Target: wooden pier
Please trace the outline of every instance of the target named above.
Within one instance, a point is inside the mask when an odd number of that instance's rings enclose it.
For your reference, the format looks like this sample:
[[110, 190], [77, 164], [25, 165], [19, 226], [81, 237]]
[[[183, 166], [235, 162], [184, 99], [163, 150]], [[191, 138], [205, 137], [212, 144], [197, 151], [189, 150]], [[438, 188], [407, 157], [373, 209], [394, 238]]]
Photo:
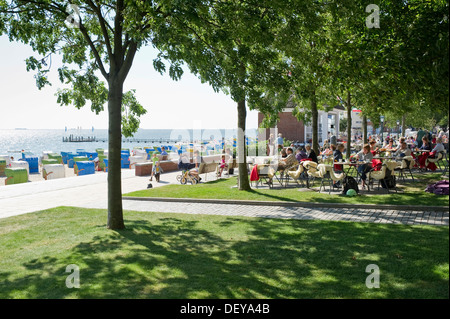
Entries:
[[67, 137], [63, 137], [62, 140], [64, 142], [69, 142], [73, 143], [80, 142], [96, 142], [97, 140], [95, 137], [91, 136], [90, 137], [78, 136], [71, 135]]
[[[151, 138], [146, 139], [130, 138], [122, 138], [122, 143], [150, 144], [154, 143], [165, 144], [174, 144], [182, 141], [177, 139]], [[107, 138], [85, 137], [81, 136], [77, 136], [70, 135], [70, 136], [61, 138], [63, 142], [101, 142], [105, 143], [109, 141], [108, 140]]]

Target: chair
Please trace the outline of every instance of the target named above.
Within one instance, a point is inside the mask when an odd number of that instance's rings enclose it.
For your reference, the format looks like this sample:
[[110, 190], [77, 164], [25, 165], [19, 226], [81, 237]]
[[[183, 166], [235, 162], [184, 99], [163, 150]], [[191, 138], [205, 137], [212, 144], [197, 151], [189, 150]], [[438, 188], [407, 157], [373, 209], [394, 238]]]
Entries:
[[[264, 180], [269, 186], [269, 188], [273, 187], [273, 182], [271, 182], [275, 176], [276, 172], [274, 168], [271, 166], [267, 164], [256, 164], [259, 179], [256, 183], [256, 187]], [[253, 165], [252, 170], [254, 166]]]
[[442, 171], [442, 168], [439, 162], [445, 157], [445, 158], [447, 157], [446, 152], [446, 150], [439, 152], [435, 158], [431, 158], [427, 157], [425, 161], [425, 167], [428, 167], [428, 164], [431, 163], [437, 164], [440, 170]]
[[329, 186], [329, 194], [331, 193], [332, 185], [331, 171], [333, 171], [333, 166], [332, 166], [325, 164], [319, 164], [317, 167], [317, 171], [315, 174], [315, 178], [320, 178], [321, 180], [321, 184], [319, 188], [319, 193], [320, 193], [323, 186], [325, 190], [325, 188], [324, 182], [328, 180]]
[[[296, 167], [294, 167], [288, 170], [287, 173], [286, 177], [287, 177], [285, 185], [286, 187], [289, 182], [290, 178], [294, 180], [297, 184], [298, 185], [304, 186], [302, 177], [305, 172], [305, 170], [302, 164], [300, 164]], [[300, 180], [300, 184], [299, 182]]]
[[331, 190], [333, 187], [333, 183], [341, 181], [345, 177], [345, 173], [340, 173], [336, 174], [334, 170], [334, 165], [319, 164], [318, 166], [319, 178], [321, 178], [321, 185], [319, 189], [319, 192], [321, 192], [322, 185], [325, 189], [324, 181], [328, 181], [329, 187], [329, 194], [331, 194]]
[[414, 182], [414, 178], [411, 170], [414, 168], [415, 164], [414, 158], [411, 156], [406, 156], [402, 158], [402, 161], [400, 166], [399, 169], [401, 178], [402, 176], [403, 181], [405, 180], [405, 176], [404, 171], [407, 170], [410, 174], [412, 178], [413, 183]]
[[213, 162], [214, 163], [202, 163], [199, 165], [198, 172], [198, 176], [200, 176], [200, 174], [205, 174], [205, 181], [207, 181], [207, 177], [208, 173], [212, 173], [217, 171], [217, 168], [218, 164]]
[[316, 162], [310, 161], [304, 161], [300, 164], [302, 164], [308, 176], [307, 183], [307, 188], [309, 188], [310, 184], [310, 182], [314, 182], [315, 178], [320, 176], [319, 175], [317, 168], [318, 164]]
[[[368, 173], [368, 188], [370, 191], [370, 187], [369, 187], [371, 179], [379, 180], [378, 181], [378, 190], [380, 187], [381, 180], [385, 180], [391, 176], [395, 176], [394, 170], [398, 167], [398, 163], [394, 161], [387, 161], [382, 164], [382, 167], [380, 171], [376, 171], [372, 170]], [[389, 187], [386, 187], [386, 188], [389, 194]], [[394, 188], [397, 193], [397, 189], [395, 185]]]
[[345, 173], [336, 173], [333, 168], [335, 166], [327, 166], [327, 170], [331, 179], [333, 182], [334, 183], [339, 182], [344, 179], [345, 175]]

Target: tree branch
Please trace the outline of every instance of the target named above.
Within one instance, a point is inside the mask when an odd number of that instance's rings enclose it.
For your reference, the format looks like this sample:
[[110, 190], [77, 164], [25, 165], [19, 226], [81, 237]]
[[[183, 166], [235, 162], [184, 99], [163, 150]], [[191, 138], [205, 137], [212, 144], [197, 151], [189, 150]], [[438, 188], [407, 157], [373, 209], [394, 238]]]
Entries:
[[109, 79], [109, 75], [106, 71], [103, 64], [102, 60], [97, 49], [96, 48], [89, 35], [81, 20], [80, 21], [80, 26], [79, 28], [83, 35], [85, 39], [88, 43], [94, 55], [98, 65], [102, 74], [107, 80]]
[[133, 62], [135, 54], [136, 54], [137, 50], [137, 44], [138, 43], [133, 40], [131, 40], [129, 48], [126, 57], [118, 74], [119, 78], [124, 80], [128, 74]]
[[90, 0], [86, 1], [88, 2], [89, 6], [93, 9], [97, 16], [102, 30], [103, 36], [105, 40], [105, 43], [109, 57], [110, 60], [113, 60], [114, 56], [112, 50], [111, 44], [109, 36], [108, 31], [106, 28], [104, 16], [103, 18], [100, 7], [98, 7]]

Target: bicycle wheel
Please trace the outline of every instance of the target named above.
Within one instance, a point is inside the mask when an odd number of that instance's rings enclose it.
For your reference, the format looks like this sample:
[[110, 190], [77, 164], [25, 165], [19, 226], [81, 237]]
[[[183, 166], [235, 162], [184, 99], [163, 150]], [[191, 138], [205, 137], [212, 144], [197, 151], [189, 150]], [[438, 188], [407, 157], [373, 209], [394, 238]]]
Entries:
[[194, 185], [198, 183], [198, 181], [194, 176], [191, 180], [192, 185]]
[[187, 183], [187, 179], [184, 177], [182, 177], [180, 181], [181, 184], [185, 185]]
[[183, 175], [178, 175], [176, 178], [178, 182], [181, 182], [182, 176]]

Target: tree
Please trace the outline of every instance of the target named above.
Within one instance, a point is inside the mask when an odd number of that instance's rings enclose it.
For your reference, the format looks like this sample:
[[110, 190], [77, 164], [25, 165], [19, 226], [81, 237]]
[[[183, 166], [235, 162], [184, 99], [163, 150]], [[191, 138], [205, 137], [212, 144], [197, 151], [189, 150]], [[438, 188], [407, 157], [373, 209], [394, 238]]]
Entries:
[[[154, 19], [164, 16], [161, 4], [144, 1], [102, 0], [73, 1], [69, 7], [64, 0], [19, 0], [5, 1], [1, 0], [0, 5], [0, 34], [6, 33], [12, 41], [21, 41], [29, 45], [41, 58], [30, 57], [27, 61], [27, 70], [35, 70], [38, 89], [48, 84], [46, 62], [52, 55], [58, 53], [62, 55], [64, 65], [58, 69], [59, 77], [62, 82], [69, 85], [69, 89], [60, 90], [57, 94], [59, 103], [63, 105], [72, 104], [79, 108], [85, 106], [88, 100], [91, 102], [91, 109], [98, 113], [104, 109], [103, 105], [107, 103], [109, 121], [108, 142], [109, 152], [108, 187], [108, 216], [107, 227], [111, 229], [124, 229], [121, 184], [121, 134], [129, 135], [136, 131], [139, 124], [138, 117], [146, 112], [135, 98], [133, 91], [123, 93], [123, 85], [132, 66], [135, 55], [139, 48], [151, 41]], [[171, 68], [170, 76], [177, 79], [181, 72], [176, 65]], [[101, 75], [106, 82], [99, 81]]]
[[306, 24], [305, 21], [295, 21], [300, 25], [289, 36], [280, 40], [280, 46], [284, 47], [284, 51], [291, 61], [291, 67], [292, 71], [291, 76], [297, 104], [294, 114], [305, 123], [311, 122], [312, 126], [312, 148], [318, 155], [320, 150], [319, 145], [319, 128], [318, 121], [319, 109], [327, 109], [326, 104], [330, 80], [328, 69], [328, 63], [330, 59], [326, 44], [329, 40], [325, 25], [327, 21], [327, 14], [323, 7], [317, 4], [310, 7], [312, 11]]
[[362, 101], [365, 109], [371, 109], [370, 113], [391, 114], [398, 119], [402, 119], [403, 133], [409, 116], [413, 120], [429, 118], [434, 115], [440, 118], [448, 118], [448, 48], [449, 44], [448, 35], [448, 1], [424, 1], [418, 0], [404, 1], [382, 0], [378, 2], [380, 28], [362, 28], [363, 22], [356, 19], [347, 25], [361, 41], [361, 48], [365, 55], [364, 76], [360, 78], [363, 89], [356, 92], [358, 101]]
[[327, 48], [327, 36], [324, 27], [327, 18], [321, 1], [310, 3], [300, 0], [287, 3], [280, 11], [283, 16], [283, 22], [278, 29], [274, 44], [275, 48], [281, 52], [289, 70], [283, 74], [289, 84], [286, 91], [278, 88], [272, 92], [265, 92], [263, 98], [258, 103], [259, 109], [265, 116], [263, 123], [265, 127], [273, 127], [279, 118], [279, 114], [285, 107], [292, 107], [294, 116], [303, 123], [312, 125], [312, 147], [318, 155], [319, 151], [318, 126], [318, 110], [327, 108], [323, 103], [327, 92], [326, 88], [329, 81], [326, 65], [329, 59]]
[[277, 8], [271, 5], [271, 1], [259, 1], [251, 0], [245, 1], [235, 0], [222, 2], [210, 0], [192, 5], [192, 1], [176, 2], [166, 5], [165, 10], [176, 10], [179, 14], [170, 16], [164, 25], [160, 23], [153, 42], [161, 49], [161, 53], [155, 63], [164, 69], [164, 60], [168, 60], [174, 63], [186, 63], [191, 71], [199, 77], [202, 82], [208, 82], [215, 91], [222, 90], [230, 95], [233, 100], [237, 104], [238, 118], [237, 124], [238, 132], [237, 146], [239, 174], [239, 190], [250, 190], [246, 160], [246, 148], [245, 141], [247, 101], [251, 107], [257, 107], [256, 103], [264, 93], [270, 82], [273, 87], [277, 87], [276, 83], [281, 83], [280, 70], [283, 63], [279, 59], [279, 53], [270, 46], [274, 40], [274, 30], [281, 21]]

